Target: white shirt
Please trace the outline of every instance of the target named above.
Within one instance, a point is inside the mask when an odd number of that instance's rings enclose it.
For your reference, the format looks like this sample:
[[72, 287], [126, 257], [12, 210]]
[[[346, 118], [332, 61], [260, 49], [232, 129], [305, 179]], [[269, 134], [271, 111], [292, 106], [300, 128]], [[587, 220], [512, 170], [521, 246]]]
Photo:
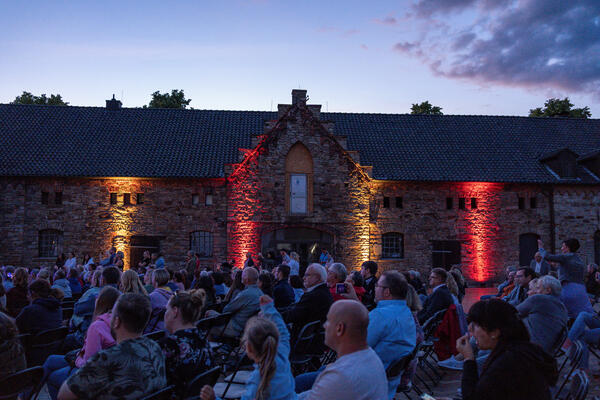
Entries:
[[76, 257], [74, 257], [66, 260], [64, 266], [70, 269], [76, 266], [77, 262], [77, 261]]
[[538, 273], [540, 273], [541, 269], [541, 262], [536, 262], [535, 272]]

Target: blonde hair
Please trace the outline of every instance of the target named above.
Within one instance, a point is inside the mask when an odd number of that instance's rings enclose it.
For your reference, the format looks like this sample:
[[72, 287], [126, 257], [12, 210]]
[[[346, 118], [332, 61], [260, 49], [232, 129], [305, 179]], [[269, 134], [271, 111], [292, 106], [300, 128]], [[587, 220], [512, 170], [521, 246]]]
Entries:
[[413, 313], [421, 311], [423, 307], [422, 308], [422, 303], [416, 291], [413, 286], [409, 284], [408, 286], [406, 298], [406, 302], [408, 307]]
[[180, 291], [171, 297], [168, 304], [172, 307], [177, 307], [181, 313], [184, 322], [189, 323], [194, 323], [200, 319], [206, 299], [206, 291], [203, 289], [196, 289], [188, 291]]
[[448, 288], [451, 294], [452, 294], [458, 298], [459, 296], [459, 292], [457, 283], [452, 274], [448, 273], [447, 276], [446, 281], [446, 285]]
[[100, 279], [102, 274], [102, 270], [101, 268], [94, 270], [91, 280], [91, 286], [96, 287], [100, 287]]
[[139, 278], [138, 274], [134, 270], [129, 269], [124, 272], [121, 276], [119, 287], [123, 293], [136, 293], [144, 295], [148, 295], [148, 294], [142, 283]]
[[243, 339], [247, 343], [251, 345], [253, 352], [257, 355], [259, 367], [260, 379], [256, 395], [256, 400], [263, 400], [267, 398], [268, 387], [276, 369], [275, 360], [279, 338], [279, 333], [275, 324], [269, 320], [261, 317], [253, 317], [247, 322]]

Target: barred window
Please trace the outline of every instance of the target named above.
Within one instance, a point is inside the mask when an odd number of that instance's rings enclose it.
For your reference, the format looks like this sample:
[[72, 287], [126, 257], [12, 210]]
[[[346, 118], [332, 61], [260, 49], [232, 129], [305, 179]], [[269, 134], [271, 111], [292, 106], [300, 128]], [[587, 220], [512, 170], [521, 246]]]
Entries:
[[39, 257], [50, 258], [57, 257], [62, 250], [62, 239], [63, 235], [61, 231], [52, 229], [40, 230], [39, 232], [38, 249], [39, 253]]
[[387, 233], [382, 235], [382, 258], [404, 258], [404, 245], [403, 234], [393, 232], [391, 233]]
[[195, 231], [190, 233], [190, 250], [200, 255], [200, 257], [208, 257], [212, 256], [212, 252], [213, 242], [212, 233], [207, 231]]

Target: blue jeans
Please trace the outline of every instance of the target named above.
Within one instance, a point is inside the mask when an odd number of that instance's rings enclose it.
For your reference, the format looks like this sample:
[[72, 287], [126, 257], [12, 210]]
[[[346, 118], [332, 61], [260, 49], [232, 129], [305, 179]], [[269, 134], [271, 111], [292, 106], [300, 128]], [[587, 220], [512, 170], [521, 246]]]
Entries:
[[[589, 369], [589, 352], [587, 344], [598, 344], [600, 341], [600, 320], [595, 313], [581, 312], [577, 317], [570, 330], [568, 336], [571, 341], [580, 340], [584, 342], [584, 351], [580, 367], [585, 369]], [[587, 331], [585, 327], [589, 328]]]
[[47, 385], [49, 395], [54, 400], [56, 400], [58, 392], [61, 386], [67, 379], [70, 376], [77, 371], [77, 368], [71, 368], [65, 359], [63, 355], [50, 355], [46, 360], [43, 366], [44, 372], [44, 379]]
[[323, 366], [316, 371], [305, 373], [298, 375], [295, 379], [295, 392], [299, 394], [306, 391], [311, 390], [312, 387], [318, 376], [327, 366]]

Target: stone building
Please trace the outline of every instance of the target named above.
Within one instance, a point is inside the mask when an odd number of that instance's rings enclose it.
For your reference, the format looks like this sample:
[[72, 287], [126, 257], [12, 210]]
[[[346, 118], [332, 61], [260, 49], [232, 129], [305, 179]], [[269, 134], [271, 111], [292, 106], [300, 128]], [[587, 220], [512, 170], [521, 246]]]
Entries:
[[508, 265], [529, 264], [540, 236], [551, 250], [560, 248], [560, 241], [572, 236], [582, 241], [581, 255], [587, 262], [600, 261], [600, 120], [587, 120], [486, 116], [445, 116], [339, 113], [321, 113], [319, 105], [307, 105], [305, 90], [293, 90], [291, 105], [279, 105], [277, 112], [264, 112], [122, 108], [119, 100], [107, 100], [107, 107], [0, 105], [0, 143], [6, 152], [0, 161], [0, 264], [37, 265], [53, 262], [58, 253], [74, 250], [95, 255], [113, 245], [125, 252], [126, 266], [136, 264], [145, 249], [162, 251], [168, 263], [181, 263], [189, 248], [201, 254], [203, 265], [230, 260], [241, 267], [246, 252], [256, 253], [282, 249], [298, 251], [303, 265], [318, 258], [321, 248], [329, 249], [334, 258], [352, 268], [371, 258], [386, 268], [419, 269], [460, 264], [469, 279], [480, 282], [492, 280]]

